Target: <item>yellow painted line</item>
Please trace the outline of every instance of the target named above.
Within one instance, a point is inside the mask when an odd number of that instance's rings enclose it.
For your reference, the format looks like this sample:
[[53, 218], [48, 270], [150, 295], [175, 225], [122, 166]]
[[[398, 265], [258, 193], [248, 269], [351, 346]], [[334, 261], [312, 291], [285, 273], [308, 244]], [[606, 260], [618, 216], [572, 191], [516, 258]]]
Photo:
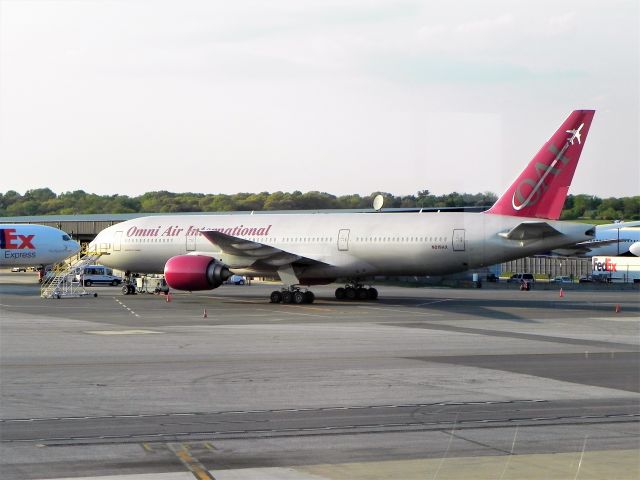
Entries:
[[154, 451], [152, 447], [147, 443], [142, 443], [142, 446], [144, 450], [148, 452], [152, 452]]
[[199, 460], [190, 454], [187, 450], [188, 446], [184, 444], [175, 444], [171, 443], [166, 445], [180, 460], [187, 469], [199, 480], [216, 480], [213, 476], [199, 461]]

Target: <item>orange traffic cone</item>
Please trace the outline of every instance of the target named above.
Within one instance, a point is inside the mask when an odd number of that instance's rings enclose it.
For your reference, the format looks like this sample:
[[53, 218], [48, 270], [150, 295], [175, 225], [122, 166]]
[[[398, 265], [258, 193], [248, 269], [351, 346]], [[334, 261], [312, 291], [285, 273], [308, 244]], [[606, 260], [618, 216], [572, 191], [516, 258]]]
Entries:
[[169, 292], [167, 292], [166, 297], [166, 301], [167, 303], [171, 302], [171, 293]]
[[559, 295], [560, 298], [563, 298], [564, 297], [564, 293], [562, 288], [560, 288]]
[[206, 307], [203, 312], [203, 318], [208, 318]]
[[616, 304], [615, 309], [615, 313], [619, 313], [621, 310], [621, 308], [619, 304]]

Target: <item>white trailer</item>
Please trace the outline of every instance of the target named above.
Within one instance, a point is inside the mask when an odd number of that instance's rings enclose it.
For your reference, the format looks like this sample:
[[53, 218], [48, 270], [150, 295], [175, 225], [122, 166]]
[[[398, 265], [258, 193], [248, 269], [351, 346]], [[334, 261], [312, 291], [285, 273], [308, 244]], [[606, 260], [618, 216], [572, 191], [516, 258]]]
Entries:
[[593, 277], [612, 282], [636, 283], [640, 283], [640, 257], [629, 257], [625, 256], [613, 257], [592, 257], [592, 273]]

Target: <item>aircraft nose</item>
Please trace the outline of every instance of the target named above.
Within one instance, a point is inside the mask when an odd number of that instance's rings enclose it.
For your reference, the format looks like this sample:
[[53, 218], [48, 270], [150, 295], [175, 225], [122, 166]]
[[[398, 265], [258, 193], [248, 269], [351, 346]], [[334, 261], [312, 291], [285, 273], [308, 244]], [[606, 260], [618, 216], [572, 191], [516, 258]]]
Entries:
[[72, 240], [71, 239], [68, 243], [67, 248], [73, 253], [71, 254], [75, 254], [79, 252], [81, 248], [81, 246], [79, 242]]
[[109, 243], [110, 232], [108, 227], [98, 233], [94, 239], [94, 240], [90, 242], [88, 249], [92, 252], [97, 252], [101, 244]]

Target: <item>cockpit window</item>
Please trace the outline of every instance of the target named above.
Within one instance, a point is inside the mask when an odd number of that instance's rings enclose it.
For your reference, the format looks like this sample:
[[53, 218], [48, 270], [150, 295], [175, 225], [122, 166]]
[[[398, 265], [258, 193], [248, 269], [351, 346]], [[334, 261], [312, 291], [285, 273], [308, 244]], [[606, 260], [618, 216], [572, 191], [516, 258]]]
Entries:
[[72, 239], [67, 235], [66, 234], [62, 236], [63, 241], [68, 241]]

